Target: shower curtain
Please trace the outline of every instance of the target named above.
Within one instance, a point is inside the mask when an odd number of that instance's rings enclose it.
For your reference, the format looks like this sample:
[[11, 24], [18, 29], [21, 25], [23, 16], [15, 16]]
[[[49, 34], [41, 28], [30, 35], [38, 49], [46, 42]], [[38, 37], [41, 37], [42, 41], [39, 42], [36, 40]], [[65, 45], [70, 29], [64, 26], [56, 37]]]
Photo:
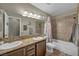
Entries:
[[50, 53], [54, 52], [53, 51], [52, 47], [51, 47], [47, 44], [52, 42], [52, 36], [51, 25], [51, 21], [50, 17], [46, 17], [48, 18], [45, 20], [44, 31], [44, 33], [46, 37], [46, 50], [47, 54]]
[[52, 36], [51, 25], [51, 21], [50, 17], [47, 17], [46, 21], [45, 19], [44, 31], [44, 35], [47, 36], [46, 42], [52, 42]]

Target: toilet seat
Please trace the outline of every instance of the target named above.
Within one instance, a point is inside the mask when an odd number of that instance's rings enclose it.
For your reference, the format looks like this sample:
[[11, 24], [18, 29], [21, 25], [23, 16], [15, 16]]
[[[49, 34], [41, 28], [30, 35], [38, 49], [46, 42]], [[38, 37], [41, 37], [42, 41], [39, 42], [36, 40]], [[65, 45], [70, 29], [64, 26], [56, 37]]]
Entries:
[[46, 47], [47, 46], [51, 48], [55, 48], [55, 45], [54, 44], [49, 42], [50, 43], [46, 43]]

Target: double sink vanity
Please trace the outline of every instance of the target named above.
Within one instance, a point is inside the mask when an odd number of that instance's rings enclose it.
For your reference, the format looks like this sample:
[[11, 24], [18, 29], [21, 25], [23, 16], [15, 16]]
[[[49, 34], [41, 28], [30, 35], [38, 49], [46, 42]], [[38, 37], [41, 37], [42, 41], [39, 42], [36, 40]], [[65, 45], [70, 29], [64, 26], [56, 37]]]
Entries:
[[[44, 21], [41, 21], [39, 20], [26, 17], [22, 18], [24, 17], [20, 17], [18, 14], [15, 18], [13, 15], [14, 14], [15, 16], [16, 12], [15, 15], [13, 12], [12, 15], [8, 15], [6, 11], [1, 9], [0, 12], [0, 21], [1, 19], [0, 23], [1, 27], [0, 25], [0, 56], [34, 56], [32, 55], [37, 56], [41, 56], [45, 55], [46, 49], [46, 42], [44, 37], [43, 36], [39, 36], [45, 34], [43, 32], [43, 30], [44, 26], [43, 28]], [[37, 36], [39, 37], [36, 37]]]
[[9, 43], [5, 43], [1, 45], [0, 46], [0, 56], [44, 56], [46, 52], [46, 41], [44, 37], [38, 37], [34, 38], [36, 37], [25, 38], [19, 37], [22, 39], [20, 40], [14, 41]]

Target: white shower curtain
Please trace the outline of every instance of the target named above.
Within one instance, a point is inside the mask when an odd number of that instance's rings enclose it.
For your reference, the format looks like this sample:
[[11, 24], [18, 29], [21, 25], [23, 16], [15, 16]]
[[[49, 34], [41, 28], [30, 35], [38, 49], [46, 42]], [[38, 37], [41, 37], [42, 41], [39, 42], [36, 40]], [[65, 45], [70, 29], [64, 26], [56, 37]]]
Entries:
[[50, 17], [47, 17], [46, 22], [45, 20], [44, 31], [45, 36], [47, 36], [46, 42], [52, 42], [52, 32], [51, 27], [51, 23], [50, 19], [51, 21]]

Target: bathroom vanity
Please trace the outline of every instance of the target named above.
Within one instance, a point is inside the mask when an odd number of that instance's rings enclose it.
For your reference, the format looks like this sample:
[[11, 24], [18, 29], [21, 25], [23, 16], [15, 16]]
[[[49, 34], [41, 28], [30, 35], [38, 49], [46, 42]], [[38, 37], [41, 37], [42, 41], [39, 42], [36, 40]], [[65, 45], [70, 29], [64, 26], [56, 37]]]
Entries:
[[[29, 17], [30, 21], [28, 19], [28, 22], [25, 18], [21, 18], [10, 16], [11, 15], [7, 16], [9, 15], [5, 12], [6, 11], [0, 10], [0, 21], [1, 19], [0, 24], [0, 37], [1, 39], [2, 37], [1, 41], [5, 41], [3, 42], [8, 41], [10, 41], [8, 43], [4, 43], [0, 45], [0, 55], [3, 56], [41, 56], [45, 55], [46, 49], [46, 40], [44, 38], [40, 39], [37, 39], [37, 38], [34, 40], [32, 39], [36, 37], [31, 37], [31, 35], [35, 35], [35, 30], [38, 29], [36, 32], [37, 32], [36, 35], [40, 33], [41, 36], [43, 32], [40, 31], [42, 31], [41, 28], [42, 24], [41, 26], [38, 26], [44, 22], [40, 23], [42, 22], [37, 22], [36, 26], [37, 25], [39, 25], [35, 27], [36, 20], [34, 20], [32, 21]], [[23, 43], [19, 45], [18, 46], [19, 43], [15, 41], [19, 41]], [[18, 37], [22, 40], [19, 40], [15, 37]], [[9, 38], [6, 40], [7, 39], [2, 39], [5, 38]], [[30, 36], [27, 36], [28, 34]], [[24, 36], [25, 34], [26, 36]], [[21, 20], [22, 19], [24, 20]]]
[[31, 39], [33, 38], [29, 39], [31, 38], [27, 39], [20, 40], [22, 41], [22, 44], [16, 47], [9, 49], [4, 50], [0, 50], [0, 55], [3, 56], [44, 56], [46, 52], [46, 40], [45, 39], [35, 40]]

